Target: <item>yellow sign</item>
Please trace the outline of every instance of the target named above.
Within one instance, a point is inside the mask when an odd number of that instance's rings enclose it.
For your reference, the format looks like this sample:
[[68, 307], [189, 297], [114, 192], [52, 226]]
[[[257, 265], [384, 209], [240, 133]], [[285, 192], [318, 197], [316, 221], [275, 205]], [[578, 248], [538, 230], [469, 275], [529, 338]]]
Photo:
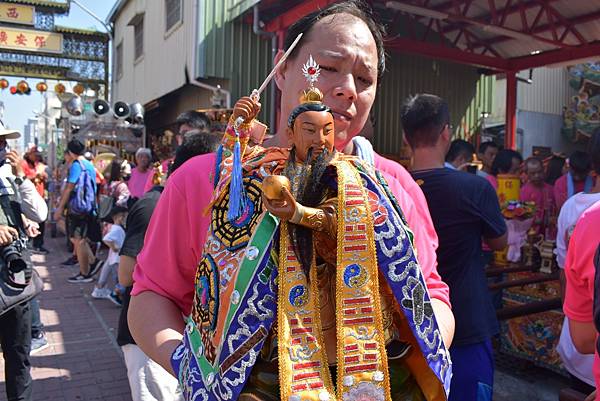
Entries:
[[25, 29], [2, 27], [0, 29], [0, 48], [36, 52], [62, 53], [63, 47], [63, 34], [44, 31], [37, 31]]
[[19, 5], [11, 3], [0, 2], [0, 21], [5, 22], [17, 23], [22, 24], [33, 25], [34, 23], [35, 8], [32, 6], [23, 5]]

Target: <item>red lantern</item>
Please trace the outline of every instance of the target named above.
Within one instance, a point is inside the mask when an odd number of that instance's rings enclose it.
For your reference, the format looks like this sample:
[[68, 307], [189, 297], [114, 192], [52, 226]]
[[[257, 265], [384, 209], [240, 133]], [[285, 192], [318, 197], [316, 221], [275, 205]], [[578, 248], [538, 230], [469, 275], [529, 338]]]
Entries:
[[22, 80], [17, 83], [17, 88], [19, 92], [23, 94], [28, 92], [29, 87], [28, 83], [24, 80]]
[[0, 89], [4, 90], [5, 89], [9, 86], [9, 84], [8, 80], [7, 80], [3, 78], [4, 79], [0, 79]]
[[47, 84], [44, 82], [39, 82], [38, 84], [37, 82], [36, 89], [40, 92], [46, 92], [48, 88]]
[[17, 88], [15, 86], [11, 86], [9, 90], [10, 90], [10, 93], [14, 95], [15, 94], [17, 93]]
[[77, 95], [81, 95], [85, 90], [85, 88], [80, 82], [73, 87], [73, 92], [77, 94]]

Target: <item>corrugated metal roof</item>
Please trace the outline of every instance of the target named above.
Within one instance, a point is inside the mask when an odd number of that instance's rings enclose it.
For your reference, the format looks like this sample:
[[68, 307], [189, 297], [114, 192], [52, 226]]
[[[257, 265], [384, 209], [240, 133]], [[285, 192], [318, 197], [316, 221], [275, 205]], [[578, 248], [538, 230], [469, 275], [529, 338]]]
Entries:
[[61, 1], [41, 0], [4, 0], [4, 1], [12, 3], [38, 6], [56, 9], [62, 12], [68, 12], [70, 7], [70, 3]]
[[419, 93], [429, 93], [437, 95], [443, 98], [448, 102], [451, 113], [451, 122], [455, 129], [455, 133], [461, 137], [469, 137], [475, 133], [479, 126], [482, 112], [492, 112], [494, 77], [480, 75], [475, 68], [447, 62], [412, 56], [408, 57], [404, 55], [395, 53], [388, 59], [387, 66], [388, 70], [385, 74], [378, 90], [376, 102], [373, 107], [375, 118], [374, 136], [372, 140], [377, 151], [389, 155], [399, 155], [402, 147], [402, 131], [399, 111], [402, 104], [411, 95], [415, 95]]
[[55, 31], [59, 33], [68, 33], [84, 35], [101, 37], [109, 41], [109, 35], [105, 32], [95, 30], [91, 29], [86, 29], [70, 27], [65, 26], [55, 25]]

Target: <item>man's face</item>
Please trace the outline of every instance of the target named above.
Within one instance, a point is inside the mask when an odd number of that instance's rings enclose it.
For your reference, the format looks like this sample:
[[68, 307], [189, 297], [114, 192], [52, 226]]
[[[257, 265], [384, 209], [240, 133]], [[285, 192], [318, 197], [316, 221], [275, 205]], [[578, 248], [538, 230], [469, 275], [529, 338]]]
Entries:
[[527, 165], [527, 174], [529, 182], [536, 186], [540, 186], [543, 185], [545, 177], [544, 169], [542, 164], [538, 162], [528, 162]]
[[69, 151], [66, 151], [64, 154], [64, 158], [67, 163], [71, 163], [75, 158], [73, 154]]
[[488, 169], [491, 169], [493, 163], [496, 156], [498, 152], [498, 148], [490, 146], [488, 146], [483, 154], [479, 153], [481, 160], [481, 161], [484, 167]]
[[148, 167], [150, 163], [150, 159], [148, 155], [144, 153], [141, 153], [136, 156], [136, 161], [137, 165], [143, 168], [147, 168]]
[[321, 73], [315, 85], [324, 93], [323, 102], [332, 109], [335, 119], [335, 147], [341, 151], [350, 140], [360, 132], [368, 119], [370, 110], [376, 95], [378, 58], [375, 41], [366, 24], [356, 17], [346, 14], [328, 16], [317, 22], [303, 39], [293, 58], [288, 59], [276, 75], [276, 83], [282, 92], [281, 105], [281, 113], [287, 119], [293, 109], [298, 105], [301, 92], [307, 88], [308, 84], [302, 73], [302, 67], [311, 54], [321, 68]]
[[520, 160], [516, 158], [512, 158], [511, 163], [511, 168], [508, 174], [515, 175], [519, 175], [521, 170], [521, 160]]
[[312, 148], [312, 158], [317, 157], [325, 147], [330, 153], [334, 147], [334, 120], [330, 112], [308, 111], [299, 115], [295, 120], [293, 129], [288, 128], [288, 136], [290, 143], [295, 145], [296, 149], [296, 157], [298, 161], [305, 162], [307, 158], [308, 151]]

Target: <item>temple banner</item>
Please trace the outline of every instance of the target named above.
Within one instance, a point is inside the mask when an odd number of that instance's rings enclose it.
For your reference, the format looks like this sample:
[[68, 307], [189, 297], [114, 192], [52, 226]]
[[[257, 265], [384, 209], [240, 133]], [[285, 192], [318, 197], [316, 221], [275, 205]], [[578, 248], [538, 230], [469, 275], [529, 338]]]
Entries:
[[15, 28], [0, 27], [0, 48], [33, 52], [62, 53], [63, 49], [63, 35], [59, 33]]
[[32, 6], [23, 5], [19, 5], [12, 3], [0, 2], [0, 21], [5, 22], [23, 24], [30, 25], [34, 25], [35, 8]]
[[587, 63], [569, 67], [569, 85], [578, 91], [578, 94], [572, 97], [570, 102], [564, 109], [563, 134], [573, 141], [578, 141], [586, 138], [590, 138], [595, 129], [600, 128], [600, 63]]

